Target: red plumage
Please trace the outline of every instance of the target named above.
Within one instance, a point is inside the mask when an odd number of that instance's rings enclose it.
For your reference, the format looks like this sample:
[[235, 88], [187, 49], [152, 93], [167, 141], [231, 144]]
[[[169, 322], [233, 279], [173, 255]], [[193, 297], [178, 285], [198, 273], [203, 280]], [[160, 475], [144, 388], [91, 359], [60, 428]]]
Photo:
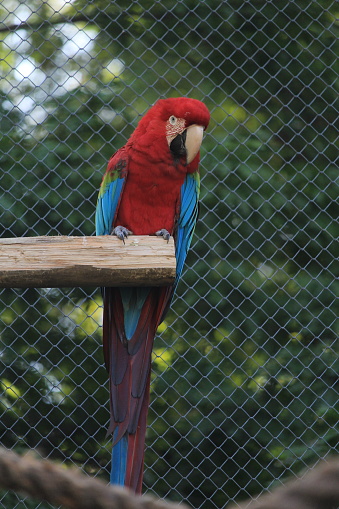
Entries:
[[[97, 211], [97, 234], [108, 234], [117, 226], [123, 226], [137, 235], [153, 235], [164, 228], [176, 239], [182, 206], [182, 189], [187, 176], [197, 172], [199, 160], [199, 146], [187, 164], [185, 148], [186, 132], [193, 125], [208, 127], [209, 113], [205, 105], [197, 100], [183, 98], [158, 100], [141, 120], [125, 146], [110, 159], [99, 196]], [[173, 294], [173, 287], [141, 289], [104, 288], [103, 341], [105, 361], [110, 377], [110, 395], [111, 419], [108, 432], [114, 434], [114, 444], [127, 443], [127, 458], [125, 466], [121, 453], [125, 446], [121, 446], [117, 455], [113, 446], [112, 469], [126, 468], [122, 476], [112, 473], [113, 482], [122, 482], [137, 492], [141, 492], [143, 469], [144, 446], [149, 398], [151, 355], [155, 333]], [[181, 242], [180, 248], [187, 251], [191, 238]], [[194, 230], [195, 217], [187, 231], [190, 238]], [[178, 136], [179, 150], [171, 145], [172, 140]], [[196, 204], [198, 189], [188, 199]], [[107, 213], [116, 197], [112, 218]], [[123, 181], [118, 196], [116, 186], [118, 181]], [[193, 206], [188, 200], [188, 212]]]
[[[182, 159], [177, 165], [173, 165], [173, 157], [169, 149], [166, 137], [166, 122], [175, 110], [175, 117], [185, 119], [187, 127], [192, 123], [205, 126], [208, 111], [203, 103], [190, 99], [179, 101], [174, 98], [157, 102], [146, 114], [141, 120], [124, 148], [129, 155], [129, 167], [127, 180], [115, 223], [123, 225], [138, 235], [151, 235], [164, 227], [172, 234], [176, 212], [176, 208], [180, 195], [180, 190], [187, 173], [192, 173], [197, 170], [199, 162], [199, 152], [193, 161], [188, 166]], [[109, 164], [114, 166], [116, 158], [122, 155], [118, 153]], [[195, 109], [192, 114], [192, 103]]]

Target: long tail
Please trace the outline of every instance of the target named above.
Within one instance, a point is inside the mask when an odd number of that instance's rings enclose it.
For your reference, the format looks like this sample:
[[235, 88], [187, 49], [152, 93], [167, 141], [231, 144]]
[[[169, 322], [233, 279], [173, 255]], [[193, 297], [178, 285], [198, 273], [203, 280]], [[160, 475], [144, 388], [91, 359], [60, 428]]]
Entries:
[[111, 473], [110, 480], [111, 484], [118, 484], [127, 486], [137, 493], [141, 493], [142, 488], [144, 460], [145, 440], [147, 421], [147, 416], [149, 404], [149, 379], [147, 388], [144, 397], [145, 401], [143, 401], [136, 432], [132, 433], [125, 432], [121, 439], [113, 446], [112, 452]]
[[159, 322], [171, 293], [169, 288], [104, 288], [103, 342], [105, 361], [110, 380], [110, 425], [107, 433], [113, 433], [113, 443], [111, 473], [111, 483], [127, 486], [137, 493], [141, 493], [143, 474], [145, 439], [150, 392], [151, 356], [154, 338]]

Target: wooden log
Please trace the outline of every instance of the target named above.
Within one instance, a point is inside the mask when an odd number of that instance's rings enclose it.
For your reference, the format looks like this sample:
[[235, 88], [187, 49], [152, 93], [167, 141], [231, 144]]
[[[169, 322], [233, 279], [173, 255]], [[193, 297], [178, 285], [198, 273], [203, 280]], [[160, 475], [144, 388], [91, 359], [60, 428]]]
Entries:
[[151, 236], [130, 236], [124, 243], [116, 237], [110, 236], [86, 237], [58, 236], [42, 236], [44, 237], [0, 238], [0, 287], [17, 288], [38, 287], [36, 288], [57, 287], [113, 286], [163, 286], [172, 284], [175, 277], [176, 264], [173, 237], [168, 243], [162, 238]]

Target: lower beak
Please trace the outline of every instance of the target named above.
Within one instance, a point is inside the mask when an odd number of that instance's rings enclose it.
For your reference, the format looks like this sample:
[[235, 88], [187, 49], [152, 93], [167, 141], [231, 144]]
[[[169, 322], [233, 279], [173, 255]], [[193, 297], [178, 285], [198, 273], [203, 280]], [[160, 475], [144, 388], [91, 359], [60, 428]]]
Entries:
[[186, 141], [185, 145], [186, 147], [186, 154], [187, 164], [190, 164], [194, 159], [198, 153], [202, 142], [203, 136], [204, 127], [199, 125], [193, 124], [187, 128]]

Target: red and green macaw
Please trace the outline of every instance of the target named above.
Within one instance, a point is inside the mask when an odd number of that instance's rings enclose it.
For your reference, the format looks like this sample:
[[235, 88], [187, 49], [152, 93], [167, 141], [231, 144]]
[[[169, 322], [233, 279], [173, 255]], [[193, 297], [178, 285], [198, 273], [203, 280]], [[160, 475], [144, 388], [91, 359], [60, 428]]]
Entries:
[[199, 152], [204, 130], [208, 127], [210, 116], [207, 107], [197, 99], [181, 98], [159, 99], [144, 116], [126, 144], [114, 154], [110, 160], [99, 191], [96, 213], [96, 235], [115, 235], [123, 241], [130, 235], [158, 235], [168, 240], [170, 236], [174, 236], [177, 267], [175, 285], [167, 287], [111, 287], [103, 289], [103, 343], [105, 363], [109, 374], [110, 386], [110, 424], [108, 432], [113, 434], [113, 444], [111, 474], [111, 483], [125, 485], [140, 494], [142, 485], [146, 424], [149, 402], [152, 347], [157, 328], [164, 318], [183, 267], [191, 241], [197, 218], [200, 181], [198, 172]]

